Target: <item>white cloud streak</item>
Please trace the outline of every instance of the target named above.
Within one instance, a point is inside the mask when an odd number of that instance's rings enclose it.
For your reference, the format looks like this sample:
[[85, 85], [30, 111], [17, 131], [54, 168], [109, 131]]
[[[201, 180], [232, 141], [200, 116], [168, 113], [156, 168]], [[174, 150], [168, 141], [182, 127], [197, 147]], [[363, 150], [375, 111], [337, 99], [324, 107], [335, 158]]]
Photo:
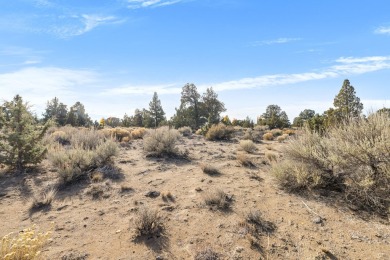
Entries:
[[277, 39], [272, 40], [256, 41], [251, 43], [251, 46], [258, 46], [269, 45], [280, 44], [284, 44], [296, 41], [299, 41], [303, 39], [299, 38], [279, 38]]
[[386, 69], [390, 69], [390, 56], [373, 56], [369, 57], [356, 58], [352, 57], [342, 57], [336, 60], [336, 64], [327, 68], [321, 70], [317, 72], [310, 72], [291, 74], [284, 74], [266, 75], [257, 77], [247, 78], [219, 83], [214, 84], [210, 84], [215, 90], [219, 91], [243, 89], [248, 89], [274, 86], [298, 83], [307, 81], [324, 79], [329, 78], [336, 78], [336, 77], [354, 74], [361, 74]]
[[381, 26], [383, 27], [379, 27], [374, 30], [374, 33], [379, 34], [381, 34], [390, 35], [390, 26], [388, 27], [387, 27]]
[[181, 2], [183, 0], [128, 0], [128, 8], [132, 9], [136, 9], [150, 7], [159, 7], [171, 5]]

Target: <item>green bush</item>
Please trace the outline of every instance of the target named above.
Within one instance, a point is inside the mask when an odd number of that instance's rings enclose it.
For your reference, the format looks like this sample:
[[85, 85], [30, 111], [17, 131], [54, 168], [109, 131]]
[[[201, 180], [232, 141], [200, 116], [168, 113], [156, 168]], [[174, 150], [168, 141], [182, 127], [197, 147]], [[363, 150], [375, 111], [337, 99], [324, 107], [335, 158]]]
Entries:
[[229, 140], [231, 139], [234, 132], [234, 128], [230, 126], [227, 126], [221, 123], [219, 123], [219, 124], [211, 126], [206, 135], [206, 139], [211, 140]]
[[342, 191], [346, 201], [367, 210], [371, 210], [380, 213], [389, 214], [390, 204], [389, 198], [390, 194], [390, 120], [387, 116], [379, 114], [372, 114], [365, 118], [352, 119], [337, 126], [329, 128], [327, 132], [320, 135], [307, 129], [295, 138], [291, 139], [288, 144], [284, 146], [284, 152], [285, 162], [273, 165], [272, 170], [282, 187], [288, 190], [317, 189], [326, 189]]

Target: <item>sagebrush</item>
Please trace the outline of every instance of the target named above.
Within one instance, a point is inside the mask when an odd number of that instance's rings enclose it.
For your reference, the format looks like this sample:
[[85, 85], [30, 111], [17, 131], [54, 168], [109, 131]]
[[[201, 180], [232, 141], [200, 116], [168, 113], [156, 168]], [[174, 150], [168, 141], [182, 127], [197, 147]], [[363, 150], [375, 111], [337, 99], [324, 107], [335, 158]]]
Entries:
[[180, 136], [179, 132], [174, 129], [168, 129], [170, 128], [165, 126], [157, 129], [148, 131], [144, 138], [144, 150], [152, 155], [157, 156], [174, 156], [180, 154], [179, 149], [177, 147], [177, 141], [179, 140]]
[[390, 118], [385, 115], [379, 113], [370, 115], [366, 118], [355, 118], [330, 128], [325, 133], [321, 134], [306, 129], [297, 137], [290, 140], [284, 148], [285, 161], [272, 167], [272, 171], [283, 188], [290, 190], [323, 189], [342, 191], [346, 202], [351, 203], [365, 209], [389, 215], [390, 203], [390, 158], [389, 154], [390, 148]]

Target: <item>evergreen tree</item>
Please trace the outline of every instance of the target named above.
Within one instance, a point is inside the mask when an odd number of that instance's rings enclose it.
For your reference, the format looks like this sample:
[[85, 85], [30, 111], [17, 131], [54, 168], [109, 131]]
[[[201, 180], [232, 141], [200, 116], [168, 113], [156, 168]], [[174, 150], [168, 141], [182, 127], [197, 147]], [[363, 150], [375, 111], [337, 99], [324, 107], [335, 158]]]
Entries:
[[310, 109], [306, 109], [301, 112], [300, 113], [298, 117], [294, 118], [293, 123], [294, 126], [301, 127], [312, 118], [315, 116], [315, 111]]
[[224, 103], [218, 100], [218, 95], [214, 92], [212, 88], [207, 88], [206, 92], [203, 94], [202, 98], [204, 111], [207, 116], [208, 122], [210, 124], [216, 124], [220, 122], [220, 113], [225, 112], [226, 110]]
[[269, 105], [267, 108], [265, 113], [259, 118], [258, 123], [260, 125], [268, 125], [270, 129], [278, 128], [282, 128], [289, 127], [290, 123], [287, 115], [284, 110], [283, 112], [281, 109], [278, 105]]
[[149, 104], [149, 112], [154, 121], [154, 127], [157, 128], [162, 121], [166, 120], [165, 116], [165, 112], [163, 110], [160, 99], [159, 99], [157, 94], [155, 91], [152, 100]]
[[92, 121], [87, 113], [86, 114], [85, 108], [83, 104], [79, 102], [76, 102], [70, 109], [70, 110], [67, 117], [67, 124], [71, 124], [73, 126], [87, 126], [85, 127], [92, 125]]
[[132, 125], [138, 127], [142, 127], [143, 125], [143, 114], [141, 110], [137, 109], [135, 109], [134, 115], [132, 121]]
[[131, 117], [129, 117], [125, 112], [125, 114], [122, 120], [122, 126], [125, 127], [130, 127], [131, 125]]
[[201, 112], [200, 95], [197, 90], [197, 87], [193, 84], [187, 83], [183, 88], [181, 94], [181, 104], [180, 109], [184, 112], [184, 110], [188, 110], [186, 111], [185, 111], [188, 116], [190, 116], [193, 122], [191, 125], [187, 125], [194, 129], [198, 129], [200, 127], [201, 123]]
[[43, 115], [43, 122], [47, 122], [48, 120], [53, 119], [55, 123], [61, 126], [65, 126], [67, 119], [67, 115], [68, 111], [67, 110], [67, 106], [60, 102], [58, 98], [56, 97], [50, 101], [47, 102], [47, 106], [46, 107], [45, 112]]
[[1, 129], [0, 134], [0, 163], [13, 167], [20, 173], [28, 164], [37, 164], [42, 161], [47, 150], [46, 149], [41, 142], [44, 135], [51, 123], [49, 120], [44, 126], [38, 126], [36, 121], [30, 111], [27, 103], [23, 103], [22, 97], [16, 95], [12, 101], [4, 103], [0, 112]]
[[355, 117], [359, 117], [363, 109], [363, 105], [360, 101], [360, 98], [357, 97], [356, 94], [354, 87], [351, 85], [348, 79], [345, 79], [339, 93], [338, 94], [335, 98], [334, 101], [334, 105], [336, 109], [340, 112], [342, 119], [347, 119]]

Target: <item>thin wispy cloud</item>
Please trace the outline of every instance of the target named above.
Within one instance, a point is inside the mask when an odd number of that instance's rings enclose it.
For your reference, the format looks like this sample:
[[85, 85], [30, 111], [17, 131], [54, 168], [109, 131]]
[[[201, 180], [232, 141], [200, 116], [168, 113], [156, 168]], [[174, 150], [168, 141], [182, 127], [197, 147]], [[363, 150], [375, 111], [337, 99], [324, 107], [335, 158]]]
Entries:
[[258, 46], [269, 45], [280, 44], [284, 44], [288, 43], [303, 40], [300, 38], [280, 38], [271, 40], [256, 41], [251, 43], [252, 46]]
[[385, 27], [383, 26], [379, 27], [374, 30], [374, 33], [379, 34], [383, 34], [390, 35], [390, 26]]
[[175, 94], [180, 93], [182, 89], [180, 85], [181, 84], [170, 84], [148, 85], [138, 85], [138, 86], [127, 84], [128, 85], [123, 85], [118, 87], [106, 89], [102, 92], [101, 91], [100, 95], [130, 95], [134, 94], [147, 95], [153, 95], [154, 92], [159, 92], [157, 93], [161, 95], [164, 94]]
[[128, 8], [132, 9], [136, 9], [150, 7], [159, 7], [171, 5], [181, 2], [183, 1], [181, 0], [128, 0]]
[[247, 89], [293, 84], [307, 81], [324, 79], [329, 78], [333, 78], [355, 74], [361, 74], [386, 69], [390, 69], [390, 56], [372, 56], [370, 57], [363, 57], [359, 58], [349, 57], [342, 57], [336, 60], [335, 61], [335, 65], [312, 72], [308, 72], [292, 74], [283, 74], [265, 75], [257, 77], [246, 78], [214, 84], [210, 84], [215, 90], [220, 91], [230, 90]]

